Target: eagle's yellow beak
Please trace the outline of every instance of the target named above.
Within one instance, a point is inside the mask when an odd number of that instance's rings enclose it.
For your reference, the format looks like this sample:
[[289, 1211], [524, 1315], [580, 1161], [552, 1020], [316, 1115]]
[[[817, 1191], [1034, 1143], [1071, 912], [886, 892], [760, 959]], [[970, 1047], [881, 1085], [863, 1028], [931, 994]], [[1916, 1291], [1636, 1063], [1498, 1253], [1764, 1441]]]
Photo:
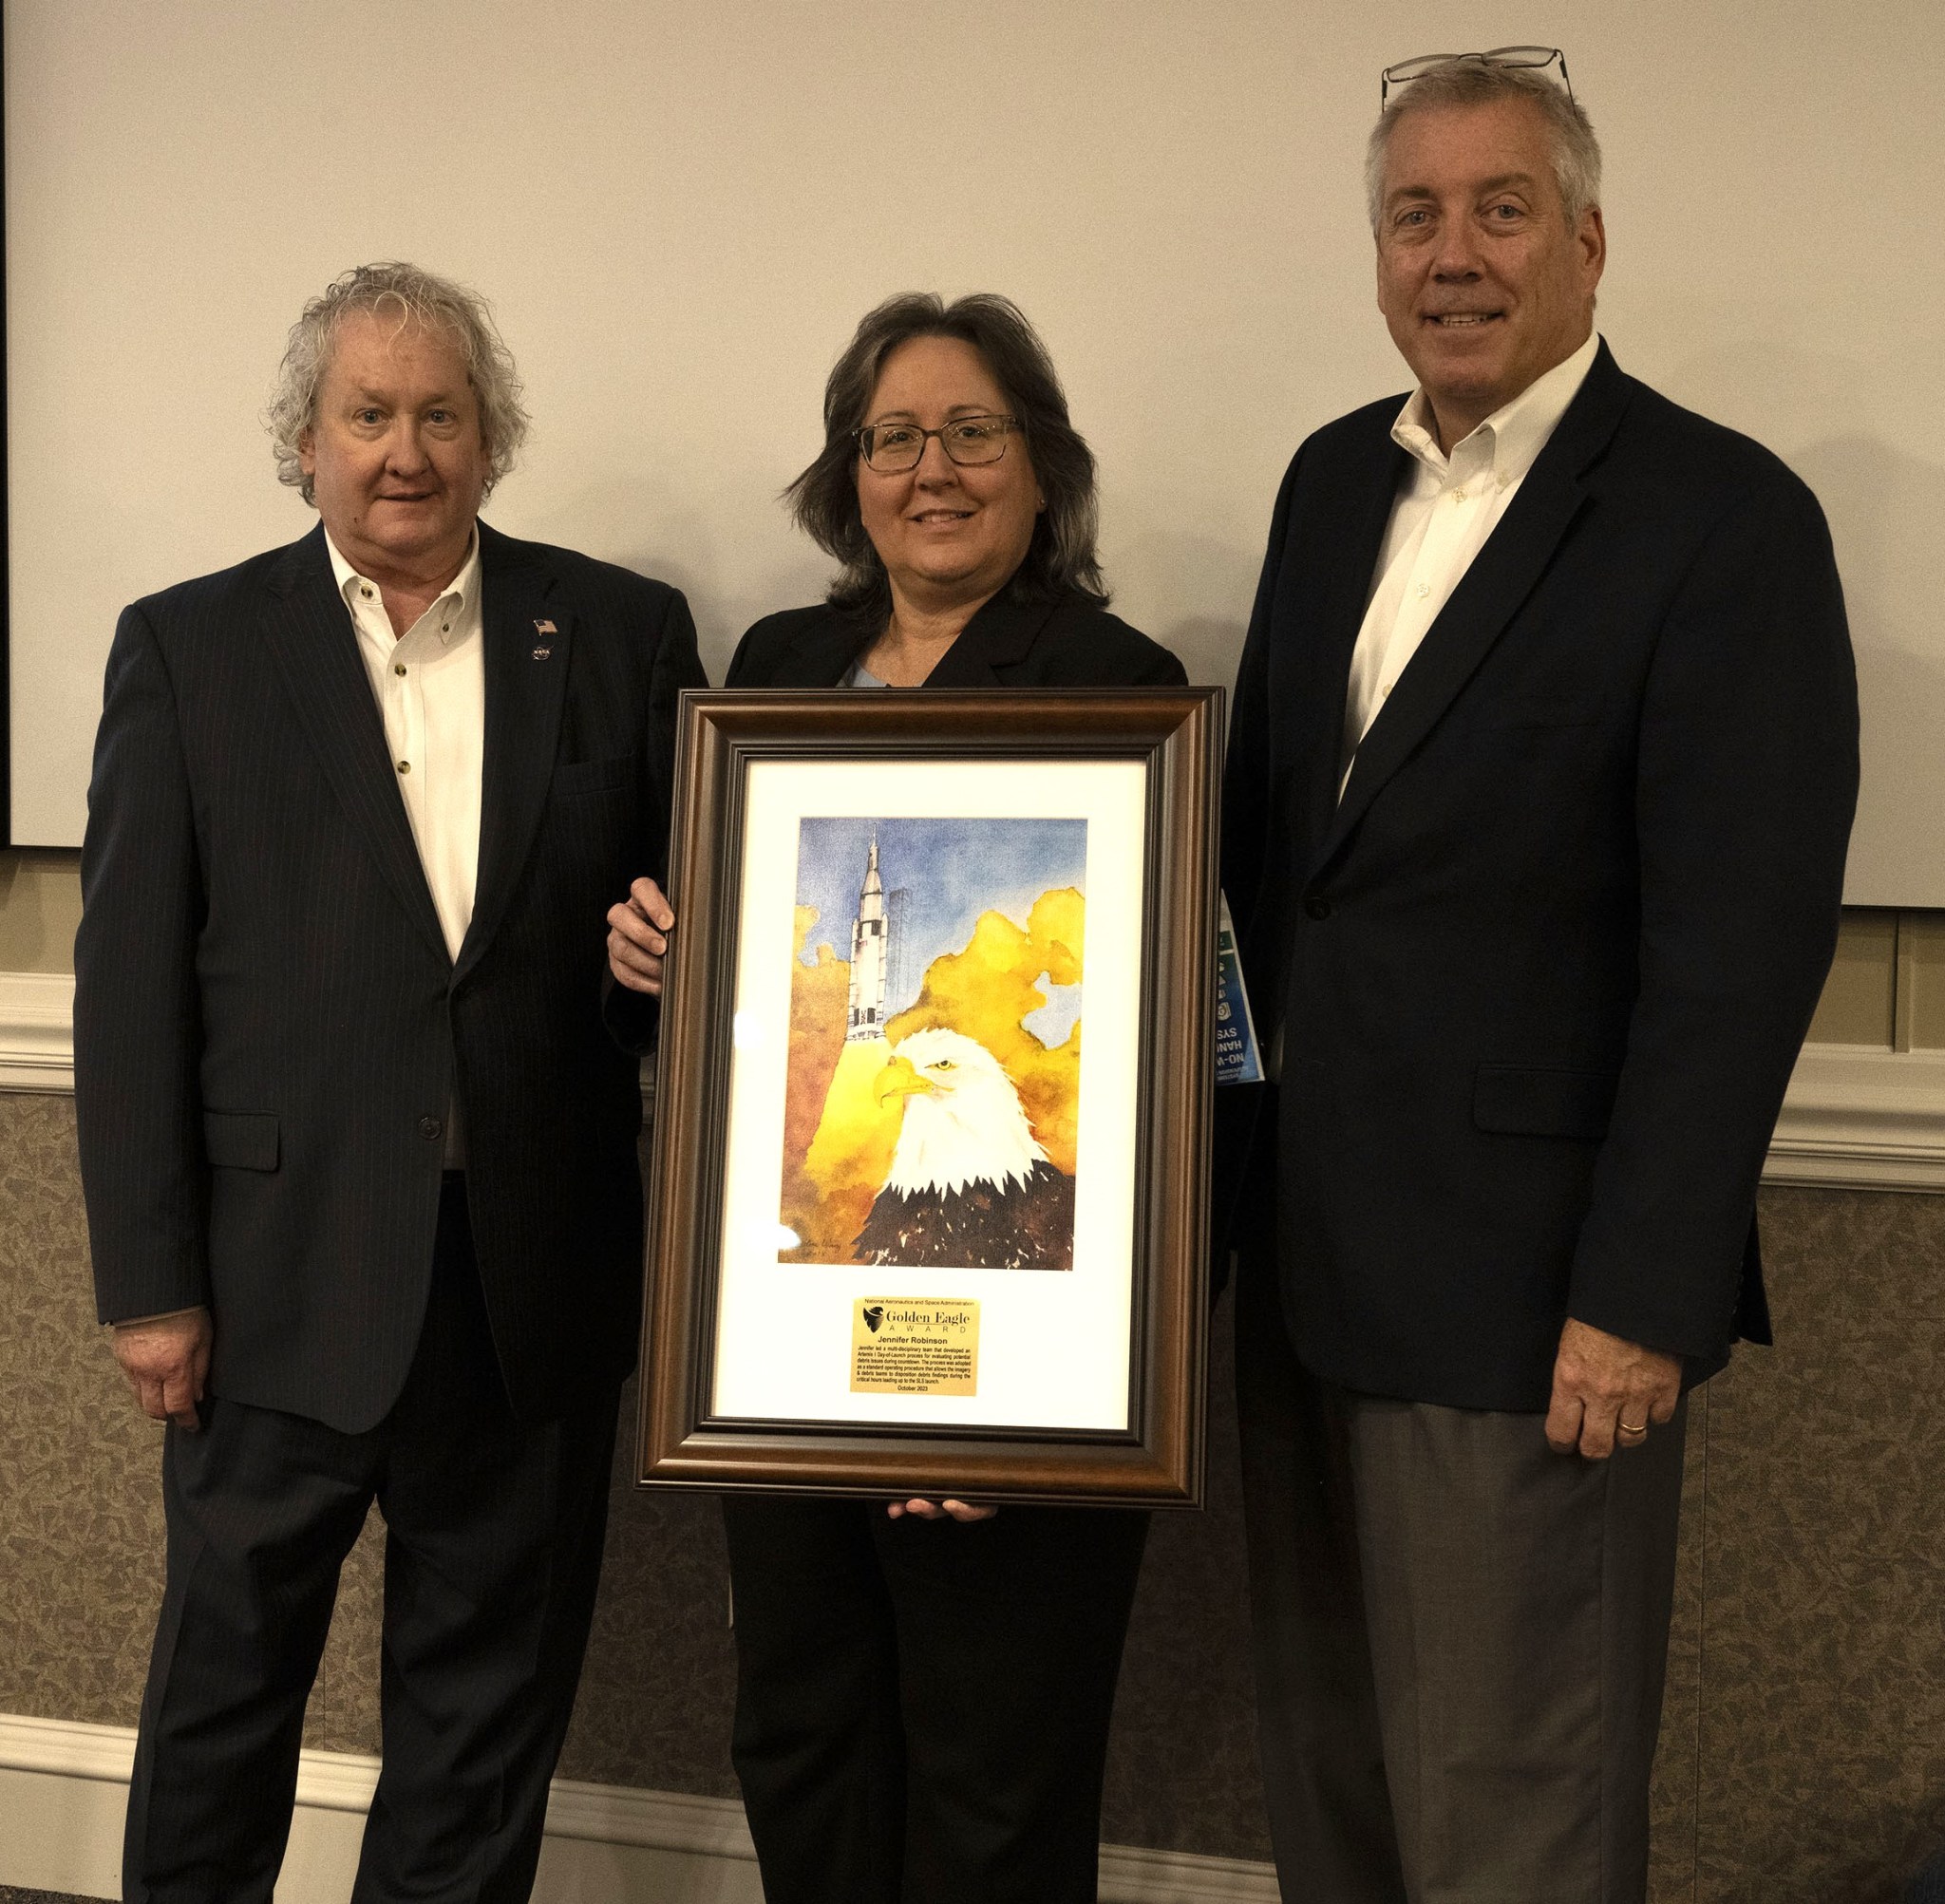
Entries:
[[932, 1093], [934, 1086], [919, 1074], [908, 1059], [901, 1056], [892, 1058], [877, 1076], [874, 1085], [874, 1097], [880, 1108], [892, 1098]]

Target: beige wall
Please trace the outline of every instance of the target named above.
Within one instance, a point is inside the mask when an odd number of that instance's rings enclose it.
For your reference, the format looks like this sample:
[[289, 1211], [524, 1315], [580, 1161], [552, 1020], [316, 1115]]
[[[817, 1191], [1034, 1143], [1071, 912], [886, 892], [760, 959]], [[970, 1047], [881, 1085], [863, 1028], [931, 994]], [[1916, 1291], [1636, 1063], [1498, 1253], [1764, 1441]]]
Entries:
[[54, 973], [72, 971], [72, 943], [81, 914], [79, 855], [66, 850], [0, 850], [0, 972], [18, 971]]
[[1813, 1042], [1870, 1046], [1900, 1050], [1945, 1048], [1945, 912], [1859, 908], [1846, 910], [1833, 967], [1808, 1037]]
[[[1945, 1048], [1945, 912], [1851, 909], [1846, 913], [1832, 973], [1810, 1034], [1812, 1041], [1874, 1046], [1898, 1049]], [[0, 851], [0, 971], [70, 972], [73, 933], [81, 913], [77, 854], [56, 850], [24, 851]]]

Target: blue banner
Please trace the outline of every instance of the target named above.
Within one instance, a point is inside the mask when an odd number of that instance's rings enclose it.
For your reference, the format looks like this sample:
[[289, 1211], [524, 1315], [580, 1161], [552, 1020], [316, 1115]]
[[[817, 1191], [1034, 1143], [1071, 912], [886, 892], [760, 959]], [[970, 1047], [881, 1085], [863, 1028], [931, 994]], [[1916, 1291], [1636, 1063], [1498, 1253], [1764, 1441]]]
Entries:
[[1263, 1071], [1226, 895], [1220, 895], [1219, 902], [1215, 1048], [1215, 1083], [1219, 1085], [1262, 1082]]

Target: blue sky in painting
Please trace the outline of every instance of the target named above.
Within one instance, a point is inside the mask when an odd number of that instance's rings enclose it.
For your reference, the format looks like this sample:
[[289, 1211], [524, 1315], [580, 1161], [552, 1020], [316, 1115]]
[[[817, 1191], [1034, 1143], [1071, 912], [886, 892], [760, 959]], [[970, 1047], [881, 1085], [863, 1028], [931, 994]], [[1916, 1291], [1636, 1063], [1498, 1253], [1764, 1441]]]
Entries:
[[[1024, 927], [1031, 902], [1047, 890], [1069, 885], [1084, 892], [1087, 824], [1085, 820], [805, 818], [800, 824], [796, 902], [820, 912], [805, 949], [828, 942], [839, 958], [849, 958], [850, 930], [873, 837], [878, 840], [881, 880], [889, 900], [895, 933], [902, 927], [904, 945], [895, 947], [888, 1011], [901, 1010], [915, 999], [927, 964], [942, 952], [962, 951], [980, 913], [995, 909]], [[1033, 1027], [1044, 1038], [1079, 1006], [1077, 997], [1067, 1014], [1058, 999], [1048, 1009], [1048, 1022]]]

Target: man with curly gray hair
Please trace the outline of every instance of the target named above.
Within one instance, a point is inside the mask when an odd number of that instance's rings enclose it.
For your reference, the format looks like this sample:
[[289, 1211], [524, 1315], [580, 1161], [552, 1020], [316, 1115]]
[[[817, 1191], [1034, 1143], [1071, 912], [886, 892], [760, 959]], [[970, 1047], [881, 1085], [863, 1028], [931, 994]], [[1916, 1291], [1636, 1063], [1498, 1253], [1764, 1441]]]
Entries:
[[511, 469], [530, 427], [517, 368], [483, 300], [461, 286], [407, 263], [388, 261], [353, 268], [309, 303], [293, 329], [266, 416], [281, 481], [298, 488], [306, 502], [315, 502], [313, 476], [306, 469], [304, 440], [315, 427], [319, 393], [342, 321], [354, 314], [444, 332], [458, 351], [478, 407], [487, 459], [482, 500]]
[[575, 553], [503, 537], [478, 518], [527, 428], [513, 361], [477, 295], [411, 264], [352, 270], [309, 305], [292, 332], [269, 418], [280, 470], [321, 518], [304, 538], [126, 609], [112, 645], [90, 796], [75, 1000], [77, 1104], [99, 1310], [134, 1394], [163, 1431], [167, 1573], [128, 1808], [124, 1895], [155, 1904], [270, 1899], [291, 1819], [303, 1717], [345, 1556], [375, 1499], [387, 1522], [382, 1768], [354, 1893], [358, 1900], [526, 1896], [593, 1610], [619, 1384], [633, 1362], [640, 1241], [637, 1064], [612, 1033], [645, 1043], [652, 1024], [633, 994], [604, 1004], [600, 955], [607, 894], [665, 853], [677, 695], [703, 681], [687, 605], [672, 588]]

